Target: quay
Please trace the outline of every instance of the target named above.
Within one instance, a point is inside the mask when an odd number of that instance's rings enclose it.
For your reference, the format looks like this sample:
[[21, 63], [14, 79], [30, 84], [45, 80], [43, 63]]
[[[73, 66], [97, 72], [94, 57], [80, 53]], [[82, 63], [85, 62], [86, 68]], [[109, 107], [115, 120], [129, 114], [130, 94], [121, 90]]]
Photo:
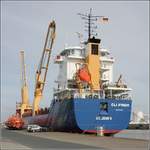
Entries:
[[102, 137], [94, 135], [82, 134], [76, 133], [56, 132], [45, 132], [29, 133], [25, 130], [14, 130], [2, 129], [1, 132], [1, 148], [2, 150], [7, 149], [13, 150], [14, 149], [61, 149], [89, 149], [110, 150], [149, 150], [149, 141], [147, 140], [133, 139], [114, 137]]

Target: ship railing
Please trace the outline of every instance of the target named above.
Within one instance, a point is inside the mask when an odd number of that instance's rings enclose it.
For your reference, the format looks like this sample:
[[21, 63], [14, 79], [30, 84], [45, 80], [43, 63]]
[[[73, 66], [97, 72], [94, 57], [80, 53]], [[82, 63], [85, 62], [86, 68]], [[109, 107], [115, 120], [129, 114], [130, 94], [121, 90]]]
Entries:
[[[79, 93], [79, 90], [75, 89], [68, 89], [60, 91], [59, 90], [60, 95], [62, 95], [64, 96], [59, 99], [72, 98], [81, 98], [86, 99], [84, 98], [89, 99], [113, 99], [115, 100], [120, 99], [127, 100], [131, 100], [131, 96], [132, 97], [130, 92], [128, 91], [116, 94], [112, 92], [108, 93], [105, 96], [105, 92], [104, 90], [100, 90], [92, 92], [88, 89], [83, 89], [82, 93]], [[61, 94], [62, 93], [64, 94]]]
[[74, 98], [82, 98], [95, 99], [101, 99], [99, 98], [104, 99], [105, 98], [105, 94], [104, 91], [95, 91], [91, 93], [91, 91], [89, 90], [85, 90], [81, 93], [80, 94], [78, 90], [75, 90], [75, 92], [74, 90], [72, 94]]
[[129, 94], [123, 94], [119, 95], [111, 95], [113, 96], [107, 95], [106, 98], [108, 99], [121, 100], [131, 100], [131, 95]]

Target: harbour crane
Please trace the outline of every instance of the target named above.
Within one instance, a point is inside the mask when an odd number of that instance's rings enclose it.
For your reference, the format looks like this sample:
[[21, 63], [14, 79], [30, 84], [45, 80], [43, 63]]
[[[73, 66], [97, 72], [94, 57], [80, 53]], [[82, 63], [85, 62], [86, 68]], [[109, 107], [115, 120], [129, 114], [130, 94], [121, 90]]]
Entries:
[[20, 52], [21, 66], [21, 95], [22, 101], [20, 107], [20, 114], [21, 118], [22, 116], [26, 110], [30, 110], [32, 109], [29, 103], [29, 90], [27, 85], [26, 74], [26, 67], [24, 57], [24, 52], [22, 49]]
[[56, 26], [55, 21], [51, 21], [49, 25], [44, 46], [41, 59], [40, 60], [39, 66], [36, 72], [36, 79], [34, 95], [33, 105], [33, 109], [32, 114], [33, 116], [37, 114], [38, 114], [39, 107], [39, 103], [42, 97], [45, 84], [47, 74], [50, 58], [53, 45], [55, 38], [55, 34]]
[[22, 129], [24, 125], [24, 119], [23, 121], [22, 116], [27, 112], [32, 112], [32, 107], [29, 103], [29, 90], [27, 85], [26, 74], [26, 67], [24, 57], [24, 52], [22, 49], [20, 52], [21, 68], [21, 101], [20, 103], [16, 103], [16, 114], [13, 115], [9, 117], [5, 123], [6, 126], [10, 129]]

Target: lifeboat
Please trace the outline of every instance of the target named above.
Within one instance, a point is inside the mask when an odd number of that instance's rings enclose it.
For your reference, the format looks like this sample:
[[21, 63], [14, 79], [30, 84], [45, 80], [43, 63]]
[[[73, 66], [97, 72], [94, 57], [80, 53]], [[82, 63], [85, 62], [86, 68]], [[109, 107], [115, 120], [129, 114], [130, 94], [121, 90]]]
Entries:
[[16, 115], [14, 115], [9, 118], [8, 119], [5, 123], [6, 126], [10, 129], [22, 129], [24, 125], [24, 121], [23, 120], [20, 116]]
[[86, 67], [79, 69], [78, 74], [79, 77], [81, 81], [84, 81], [89, 83], [91, 81], [91, 77]]

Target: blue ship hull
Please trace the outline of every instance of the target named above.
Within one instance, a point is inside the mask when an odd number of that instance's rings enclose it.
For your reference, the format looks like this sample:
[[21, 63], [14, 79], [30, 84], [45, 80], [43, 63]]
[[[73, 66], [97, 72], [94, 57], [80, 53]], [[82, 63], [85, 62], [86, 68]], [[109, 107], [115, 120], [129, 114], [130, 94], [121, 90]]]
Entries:
[[[49, 123], [48, 123], [53, 130], [66, 131], [97, 132], [97, 127], [103, 127], [105, 133], [114, 133], [127, 128], [128, 125], [130, 120], [131, 108], [131, 100], [123, 100], [97, 99], [74, 99], [72, 100], [65, 100], [61, 102], [56, 102], [54, 103], [50, 112], [48, 118]], [[102, 104], [107, 104], [107, 110], [104, 111], [104, 110], [100, 108]]]
[[[54, 131], [78, 132], [83, 132], [96, 133], [98, 128], [103, 127], [103, 130], [104, 134], [114, 134], [122, 130], [127, 128], [130, 120], [131, 108], [132, 102], [131, 100], [127, 100], [99, 99], [85, 99], [77, 98], [75, 99], [68, 99], [61, 101], [53, 101], [51, 105], [51, 108], [49, 113], [44, 115], [38, 115], [34, 117], [28, 117], [29, 124], [30, 123], [36, 123], [43, 126], [47, 126], [48, 127]], [[108, 106], [103, 108], [104, 104], [106, 106]]]

